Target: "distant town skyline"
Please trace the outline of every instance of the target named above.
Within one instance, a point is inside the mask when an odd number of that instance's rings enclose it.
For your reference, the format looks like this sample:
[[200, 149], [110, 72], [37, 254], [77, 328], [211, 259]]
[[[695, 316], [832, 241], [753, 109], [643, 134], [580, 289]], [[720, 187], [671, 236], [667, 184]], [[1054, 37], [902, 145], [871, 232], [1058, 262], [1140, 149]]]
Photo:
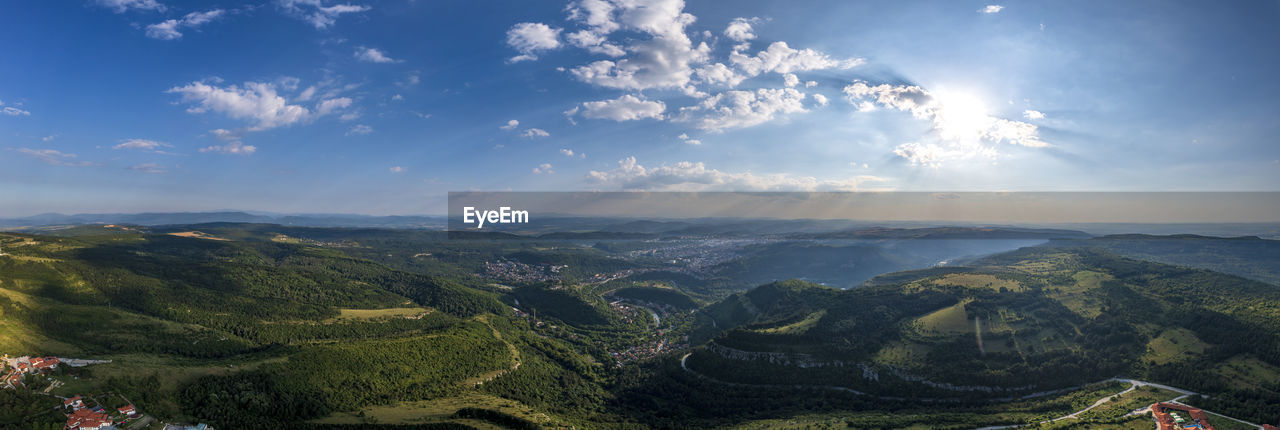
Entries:
[[0, 218], [49, 213], [110, 213], [241, 210], [287, 213], [443, 214], [447, 191], [515, 191], [1280, 191], [1280, 53], [1279, 2], [913, 2], [699, 2], [672, 0], [573, 0], [556, 2], [364, 1], [303, 0], [186, 2], [159, 0], [87, 0], [67, 3], [13, 2], [0, 5], [0, 49], [6, 64], [0, 76]]

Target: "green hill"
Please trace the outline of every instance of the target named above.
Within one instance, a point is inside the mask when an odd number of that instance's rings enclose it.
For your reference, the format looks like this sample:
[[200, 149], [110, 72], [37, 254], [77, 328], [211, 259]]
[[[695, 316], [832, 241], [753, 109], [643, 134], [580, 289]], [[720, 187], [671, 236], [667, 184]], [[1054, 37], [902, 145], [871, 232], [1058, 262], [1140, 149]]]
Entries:
[[977, 260], [967, 270], [925, 270], [893, 274], [892, 281], [850, 290], [835, 290], [797, 281], [768, 284], [711, 305], [703, 310], [723, 332], [705, 347], [695, 350], [686, 365], [700, 373], [727, 382], [763, 385], [836, 385], [880, 396], [925, 399], [999, 398], [1073, 386], [1116, 376], [1140, 377], [1210, 393], [1272, 402], [1280, 400], [1280, 385], [1269, 379], [1247, 381], [1231, 377], [1241, 366], [1221, 366], [1246, 360], [1265, 375], [1280, 371], [1280, 292], [1271, 285], [1220, 273], [1128, 259], [1094, 249], [1041, 247], [1018, 250]]

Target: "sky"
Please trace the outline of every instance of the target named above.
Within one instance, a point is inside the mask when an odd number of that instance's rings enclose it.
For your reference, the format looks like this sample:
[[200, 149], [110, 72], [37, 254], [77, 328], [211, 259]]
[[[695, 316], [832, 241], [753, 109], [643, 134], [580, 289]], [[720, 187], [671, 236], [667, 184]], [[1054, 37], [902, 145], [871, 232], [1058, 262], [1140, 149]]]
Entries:
[[607, 0], [538, 1], [282, 0], [272, 1], [72, 0], [0, 3], [0, 216], [65, 213], [238, 210], [296, 213], [443, 214], [448, 191], [576, 191], [661, 190], [692, 191], [1280, 191], [1280, 1], [1211, 2], [755, 1]]

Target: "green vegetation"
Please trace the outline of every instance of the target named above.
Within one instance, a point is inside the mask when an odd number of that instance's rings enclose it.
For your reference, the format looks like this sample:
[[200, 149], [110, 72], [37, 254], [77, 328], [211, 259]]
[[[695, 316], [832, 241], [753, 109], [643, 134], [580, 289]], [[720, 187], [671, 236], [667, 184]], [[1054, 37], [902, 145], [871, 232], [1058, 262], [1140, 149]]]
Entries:
[[[94, 394], [105, 399], [126, 398], [162, 421], [207, 422], [219, 428], [414, 426], [418, 428], [690, 428], [958, 428], [1037, 423], [1084, 409], [1127, 388], [1127, 383], [1089, 384], [1120, 375], [1206, 393], [1184, 401], [1217, 412], [1264, 423], [1280, 415], [1280, 291], [1271, 285], [1219, 273], [1123, 258], [1094, 248], [1054, 245], [1022, 249], [947, 267], [884, 274], [855, 289], [842, 290], [799, 280], [772, 281], [774, 276], [801, 270], [837, 285], [912, 263], [871, 244], [818, 245], [784, 242], [756, 245], [696, 276], [650, 257], [623, 257], [655, 245], [614, 240], [446, 240], [439, 231], [302, 228], [252, 224], [210, 224], [159, 228], [79, 227], [48, 235], [0, 233], [7, 255], [0, 258], [0, 352], [112, 359], [111, 363], [58, 371], [53, 394]], [[1074, 418], [1040, 426], [1044, 428], [1149, 428], [1149, 418], [1126, 413], [1174, 394], [1140, 387]], [[61, 426], [48, 397], [22, 390], [0, 390], [0, 429], [15, 423]], [[484, 262], [516, 262], [541, 275], [510, 281], [487, 274]], [[933, 261], [929, 249], [957, 244], [895, 242], [912, 261]], [[36, 389], [50, 380], [32, 376]], [[768, 282], [744, 292], [742, 284]]]

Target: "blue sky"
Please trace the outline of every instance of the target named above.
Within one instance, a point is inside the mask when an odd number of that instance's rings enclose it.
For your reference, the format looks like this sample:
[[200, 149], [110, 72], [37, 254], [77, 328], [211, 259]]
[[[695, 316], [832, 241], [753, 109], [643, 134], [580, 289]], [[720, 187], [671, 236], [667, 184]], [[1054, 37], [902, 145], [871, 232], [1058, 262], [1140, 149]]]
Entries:
[[43, 213], [244, 210], [386, 214], [440, 213], [447, 190], [904, 190], [929, 191], [1280, 190], [1280, 50], [1280, 2], [842, 2], [607, 0], [481, 2], [408, 0], [360, 1], [181, 2], [162, 0], [92, 0], [57, 2], [3, 2], [0, 11], [0, 217]]

